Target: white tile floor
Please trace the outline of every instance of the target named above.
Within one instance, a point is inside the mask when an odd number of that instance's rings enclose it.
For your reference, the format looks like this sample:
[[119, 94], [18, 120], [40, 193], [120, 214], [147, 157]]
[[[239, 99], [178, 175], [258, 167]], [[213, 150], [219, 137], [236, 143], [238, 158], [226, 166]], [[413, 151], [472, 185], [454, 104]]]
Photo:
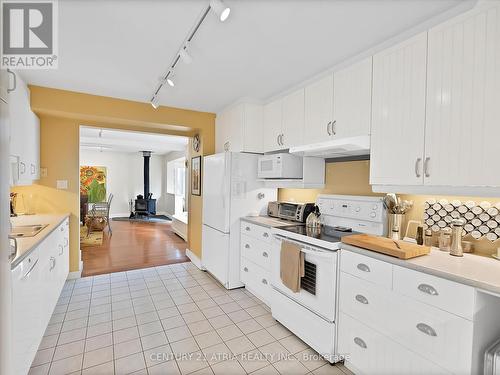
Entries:
[[206, 273], [199, 270], [191, 263], [178, 264], [103, 275], [67, 281], [31, 368], [30, 375], [89, 374], [230, 374], [331, 374], [342, 375], [351, 373], [343, 365], [331, 366], [320, 358], [305, 344], [284, 327], [273, 319], [267, 306], [244, 289], [228, 291]]

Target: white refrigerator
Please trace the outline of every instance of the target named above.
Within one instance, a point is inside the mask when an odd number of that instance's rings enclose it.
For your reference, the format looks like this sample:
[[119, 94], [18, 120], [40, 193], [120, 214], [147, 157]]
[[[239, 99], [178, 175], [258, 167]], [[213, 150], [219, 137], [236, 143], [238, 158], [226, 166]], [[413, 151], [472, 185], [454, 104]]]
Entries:
[[243, 286], [240, 280], [240, 218], [249, 215], [265, 215], [267, 210], [267, 203], [277, 199], [277, 189], [265, 188], [263, 181], [257, 181], [257, 154], [225, 152], [208, 156], [204, 158], [202, 174], [203, 178], [203, 217], [202, 240], [202, 266], [228, 289], [238, 288]]

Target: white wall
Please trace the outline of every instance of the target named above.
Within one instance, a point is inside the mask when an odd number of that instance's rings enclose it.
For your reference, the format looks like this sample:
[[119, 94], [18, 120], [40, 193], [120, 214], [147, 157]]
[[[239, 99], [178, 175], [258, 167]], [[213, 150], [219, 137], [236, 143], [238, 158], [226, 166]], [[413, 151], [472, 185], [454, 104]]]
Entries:
[[[164, 160], [164, 170], [165, 174], [163, 191], [164, 195], [165, 212], [169, 215], [174, 215], [176, 210], [174, 209], [176, 208], [175, 195], [167, 193], [166, 186], [168, 177], [166, 172], [167, 170], [167, 162], [178, 159], [187, 155], [187, 149], [186, 152], [182, 151], [173, 151], [165, 155]], [[177, 202], [177, 205], [180, 205], [180, 202]], [[187, 207], [187, 201], [186, 204]]]
[[[116, 216], [128, 216], [129, 212], [129, 200], [134, 199], [139, 194], [143, 194], [143, 158], [141, 153], [129, 153], [105, 151], [102, 152], [98, 151], [82, 149], [80, 152], [80, 165], [99, 166], [103, 166], [107, 168], [107, 194], [112, 193], [114, 196], [111, 208], [111, 215]], [[166, 211], [167, 201], [163, 193], [166, 173], [166, 168], [165, 157], [152, 154], [150, 161], [150, 190], [153, 194], [153, 198], [157, 199], [157, 213], [161, 213]]]

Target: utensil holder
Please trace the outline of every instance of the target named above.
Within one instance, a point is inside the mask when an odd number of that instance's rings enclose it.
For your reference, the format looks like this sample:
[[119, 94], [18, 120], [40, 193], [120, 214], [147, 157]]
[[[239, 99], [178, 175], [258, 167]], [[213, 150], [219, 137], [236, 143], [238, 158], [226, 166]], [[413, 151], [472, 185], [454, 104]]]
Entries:
[[398, 234], [399, 239], [401, 239], [402, 225], [405, 218], [405, 214], [400, 214], [388, 213], [388, 232], [387, 237], [392, 238], [394, 237], [394, 233], [397, 232]]

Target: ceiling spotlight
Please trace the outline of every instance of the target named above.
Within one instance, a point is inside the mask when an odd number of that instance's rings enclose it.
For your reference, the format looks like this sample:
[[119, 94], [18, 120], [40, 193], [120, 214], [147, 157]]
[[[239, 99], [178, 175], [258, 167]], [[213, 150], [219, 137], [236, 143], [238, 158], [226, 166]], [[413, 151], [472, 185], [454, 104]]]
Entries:
[[166, 80], [167, 84], [172, 87], [176, 86], [175, 85], [175, 84], [172, 78], [172, 74], [170, 75], [166, 78]]
[[193, 60], [191, 55], [188, 53], [187, 48], [188, 50], [188, 45], [186, 44], [187, 45], [183, 46], [179, 52], [179, 55], [184, 63], [187, 64], [191, 64], [192, 60]]
[[210, 0], [210, 7], [217, 15], [218, 16], [220, 21], [223, 22], [229, 17], [230, 12], [230, 8], [225, 5], [222, 0]]
[[150, 104], [151, 102], [152, 107], [155, 109], [157, 109], [159, 106], [159, 100], [157, 96], [156, 96], [152, 98]]

